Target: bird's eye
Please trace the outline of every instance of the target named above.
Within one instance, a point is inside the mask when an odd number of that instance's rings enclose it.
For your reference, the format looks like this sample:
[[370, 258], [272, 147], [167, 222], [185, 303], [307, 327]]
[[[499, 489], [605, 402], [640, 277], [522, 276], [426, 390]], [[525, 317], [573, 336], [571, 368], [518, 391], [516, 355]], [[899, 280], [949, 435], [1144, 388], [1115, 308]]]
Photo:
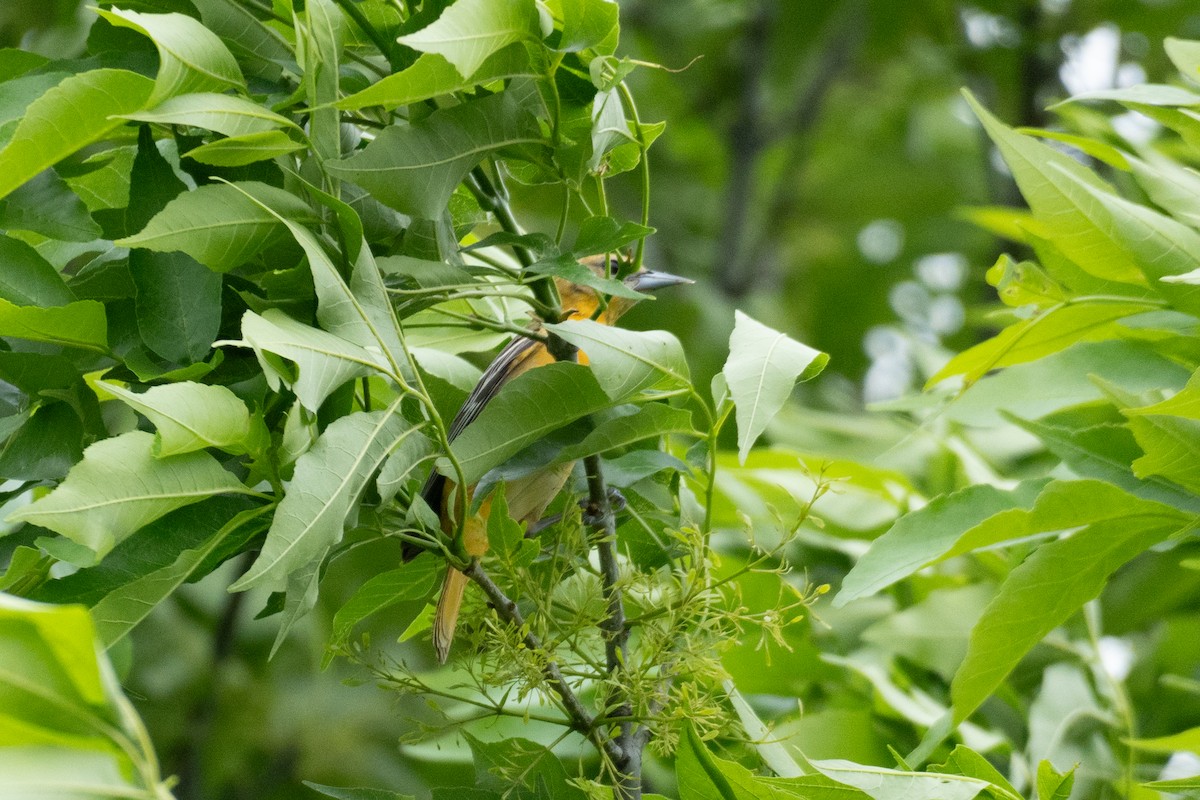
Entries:
[[620, 269], [620, 262], [618, 258], [609, 256], [607, 266], [607, 272], [609, 277], [615, 277], [618, 273]]

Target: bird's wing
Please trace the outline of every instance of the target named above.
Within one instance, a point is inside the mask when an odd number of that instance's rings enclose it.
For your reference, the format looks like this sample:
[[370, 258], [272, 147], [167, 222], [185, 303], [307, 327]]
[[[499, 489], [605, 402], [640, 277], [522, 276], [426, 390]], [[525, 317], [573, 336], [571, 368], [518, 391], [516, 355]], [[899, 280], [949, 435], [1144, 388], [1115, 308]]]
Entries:
[[513, 375], [514, 366], [532, 349], [540, 343], [530, 337], [517, 335], [511, 340], [488, 366], [454, 418], [448, 433], [451, 442], [469, 425], [475, 420], [500, 389]]
[[[512, 375], [514, 368], [539, 342], [526, 336], [516, 336], [506, 345], [489, 365], [453, 420], [447, 436], [452, 441], [474, 421]], [[435, 511], [441, 507], [446, 478], [435, 469], [431, 473], [420, 494]]]

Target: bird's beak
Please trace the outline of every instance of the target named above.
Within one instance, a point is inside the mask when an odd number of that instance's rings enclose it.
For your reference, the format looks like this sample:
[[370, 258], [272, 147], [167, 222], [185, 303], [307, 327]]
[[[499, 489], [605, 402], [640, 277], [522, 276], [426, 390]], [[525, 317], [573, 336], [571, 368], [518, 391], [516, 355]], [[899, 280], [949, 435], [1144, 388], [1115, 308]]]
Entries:
[[692, 280], [664, 272], [649, 270], [643, 270], [628, 276], [624, 281], [626, 285], [637, 291], [645, 292], [682, 284], [694, 284]]

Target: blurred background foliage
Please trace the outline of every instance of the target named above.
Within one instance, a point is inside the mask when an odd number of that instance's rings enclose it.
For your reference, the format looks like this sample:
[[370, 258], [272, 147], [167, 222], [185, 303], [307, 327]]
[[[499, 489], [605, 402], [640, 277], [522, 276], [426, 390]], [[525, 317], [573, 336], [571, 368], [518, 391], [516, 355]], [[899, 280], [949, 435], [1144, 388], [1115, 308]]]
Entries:
[[[1014, 187], [958, 91], [968, 86], [997, 116], [1016, 127], [1054, 125], [1044, 108], [1074, 92], [1167, 80], [1173, 73], [1160, 47], [1164, 36], [1200, 38], [1200, 8], [1189, 0], [981, 0], [977, 2], [862, 0], [621, 0], [622, 54], [667, 68], [639, 68], [631, 78], [643, 120], [669, 122], [652, 152], [653, 211], [648, 263], [698, 280], [697, 286], [634, 311], [630, 324], [671, 328], [688, 346], [699, 386], [720, 368], [735, 306], [833, 356], [829, 368], [772, 430], [773, 440], [810, 456], [837, 456], [867, 465], [842, 467], [851, 488], [819, 506], [826, 528], [803, 533], [795, 559], [813, 583], [835, 582], [864, 547], [916, 498], [1020, 468], [1031, 451], [1003, 430], [960, 439], [947, 419], [913, 434], [908, 417], [864, 414], [869, 403], [886, 404], [917, 390], [948, 355], [986, 336], [994, 297], [982, 275], [1001, 252], [1020, 250], [972, 221], [972, 209], [1020, 203]], [[352, 685], [365, 675], [344, 663], [320, 671], [329, 615], [377, 565], [364, 547], [332, 566], [323, 588], [324, 614], [313, 614], [272, 662], [265, 660], [276, 624], [252, 619], [265, 598], [223, 593], [228, 574], [183, 589], [174, 603], [139, 628], [117, 662], [137, 666], [124, 680], [184, 798], [296, 798], [298, 780], [397, 786], [468, 783], [462, 747], [422, 745], [414, 759], [396, 758], [396, 747], [423, 713], [421, 704]], [[904, 584], [907, 597], [881, 596], [836, 612], [819, 606], [814, 620], [789, 629], [788, 649], [735, 648], [725, 666], [763, 716], [780, 718], [779, 734], [809, 757], [889, 764], [888, 747], [911, 748], [942, 707], [915, 682], [946, 683], [965, 648], [966, 632], [989, 596], [987, 558], [958, 579], [935, 575]], [[1145, 585], [1175, 586], [1153, 609], [1177, 609], [1195, 589], [1195, 577], [1125, 572], [1110, 591], [1107, 609], [1115, 625], [1153, 653], [1130, 678], [1132, 688], [1161, 693], [1152, 676], [1197, 664], [1196, 615], [1177, 614], [1151, 629]], [[0, 1], [0, 43], [52, 55], [81, 51], [92, 17], [81, 0]], [[799, 456], [764, 452], [725, 474], [722, 523], [737, 530], [744, 514], [760, 520], [790, 513], [780, 486], [801, 473]], [[1060, 639], [1037, 650], [1010, 682], [1036, 698], [1027, 709], [1030, 728], [1062, 718], [1064, 697], [1078, 708], [1094, 703], [1082, 665], [1041, 672]], [[515, 205], [528, 229], [554, 230], [556, 198], [514, 185]], [[1085, 729], [1052, 744], [1072, 758], [1111, 764], [1105, 740]], [[1155, 136], [1145, 119], [1128, 113], [1102, 133], [1137, 144]], [[1144, 736], [1185, 728], [1197, 704], [1174, 702]], [[1007, 704], [993, 703], [983, 710], [991, 723], [1020, 741], [1023, 723]], [[613, 199], [627, 218], [637, 218], [638, 187], [631, 177]], [[777, 602], [770, 585], [740, 587], [749, 608]], [[1080, 128], [1102, 124], [1078, 106], [1069, 111]], [[975, 728], [967, 742], [985, 750], [991, 734]]]

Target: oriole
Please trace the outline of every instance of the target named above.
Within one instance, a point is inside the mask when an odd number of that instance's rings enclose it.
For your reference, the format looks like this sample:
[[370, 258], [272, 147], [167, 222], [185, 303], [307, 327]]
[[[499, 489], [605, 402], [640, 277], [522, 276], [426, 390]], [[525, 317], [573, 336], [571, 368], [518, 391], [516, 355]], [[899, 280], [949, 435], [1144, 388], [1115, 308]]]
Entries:
[[[529, 370], [555, 361], [545, 344], [530, 337], [516, 336], [491, 362], [455, 417], [448, 433], [451, 441], [466, 428], [507, 382]], [[573, 462], [550, 467], [507, 483], [505, 493], [509, 515], [519, 522], [533, 524], [539, 521], [547, 507], [565, 484], [574, 466]], [[448, 566], [437, 605], [432, 630], [433, 644], [440, 663], [447, 661], [468, 577], [452, 566]], [[614, 296], [599, 314], [600, 298], [594, 289], [555, 278], [564, 316], [570, 319], [591, 319], [611, 325], [637, 301]], [[453, 513], [457, 488], [453, 481], [435, 471], [425, 485], [421, 495], [431, 507], [439, 511], [443, 531], [449, 536], [455, 535], [457, 528]], [[480, 510], [464, 523], [461, 550], [471, 557], [481, 557], [488, 549], [487, 524], [491, 506], [490, 498], [480, 504]], [[666, 273], [642, 270], [625, 277], [624, 283], [635, 290], [648, 291], [691, 281]], [[602, 278], [615, 271], [616, 261], [609, 262], [604, 256], [595, 256], [581, 262]], [[578, 352], [578, 361], [587, 363], [586, 353]], [[474, 490], [473, 486], [468, 489], [468, 503]]]

